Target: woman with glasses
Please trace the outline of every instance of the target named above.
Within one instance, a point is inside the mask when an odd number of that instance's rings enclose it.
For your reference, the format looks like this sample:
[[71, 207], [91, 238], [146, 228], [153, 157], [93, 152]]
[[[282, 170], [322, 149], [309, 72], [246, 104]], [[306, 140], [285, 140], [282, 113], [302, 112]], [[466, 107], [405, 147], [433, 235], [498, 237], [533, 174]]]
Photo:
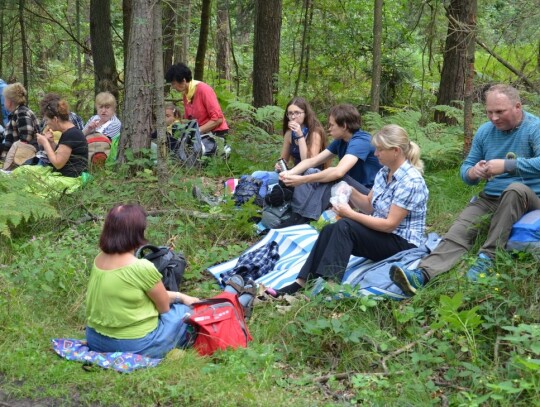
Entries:
[[[332, 207], [341, 219], [323, 228], [309, 256], [294, 282], [278, 290], [268, 289], [271, 295], [293, 294], [305, 286], [306, 282], [319, 277], [328, 278], [341, 282], [351, 255], [360, 256], [375, 261], [380, 261], [402, 251], [420, 246], [424, 240], [427, 203], [429, 193], [423, 177], [423, 164], [420, 158], [420, 147], [410, 140], [406, 131], [397, 125], [386, 125], [373, 138], [372, 143], [376, 148], [375, 155], [383, 166], [377, 173], [372, 190], [366, 195], [352, 189], [349, 203], [337, 203]], [[350, 207], [355, 206], [358, 212]]]
[[[326, 140], [324, 128], [322, 127], [309, 103], [303, 97], [295, 97], [287, 104], [283, 119], [283, 130], [284, 138], [280, 157], [287, 164], [288, 168], [292, 168], [303, 160], [316, 156], [326, 148]], [[276, 163], [274, 172], [261, 171], [257, 171], [252, 174], [253, 177], [263, 179], [268, 178], [268, 184], [276, 184], [279, 180], [278, 173], [282, 170], [278, 163]], [[327, 164], [322, 162], [321, 168], [325, 168]]]

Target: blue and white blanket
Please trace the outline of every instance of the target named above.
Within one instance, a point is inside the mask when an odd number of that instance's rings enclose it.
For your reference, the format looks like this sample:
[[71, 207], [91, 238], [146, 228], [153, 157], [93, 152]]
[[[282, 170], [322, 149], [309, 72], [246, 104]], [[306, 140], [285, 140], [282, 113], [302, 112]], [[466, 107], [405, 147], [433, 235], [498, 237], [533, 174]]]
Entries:
[[[372, 295], [385, 296], [398, 300], [407, 298], [404, 294], [389, 278], [389, 271], [391, 263], [400, 262], [410, 267], [414, 267], [419, 263], [420, 259], [429, 253], [439, 243], [439, 236], [433, 233], [428, 236], [425, 244], [421, 247], [404, 251], [384, 260], [376, 262], [360, 257], [351, 256], [350, 260], [341, 284], [347, 284], [353, 287], [357, 287], [356, 295]], [[318, 232], [309, 225], [299, 225], [281, 229], [272, 230], [259, 242], [245, 251], [244, 253], [254, 250], [273, 241], [278, 242], [280, 257], [272, 271], [255, 281], [274, 288], [280, 288], [293, 282], [304, 264], [318, 237]], [[208, 271], [219, 281], [221, 276], [234, 268], [239, 259], [235, 259], [209, 268]]]

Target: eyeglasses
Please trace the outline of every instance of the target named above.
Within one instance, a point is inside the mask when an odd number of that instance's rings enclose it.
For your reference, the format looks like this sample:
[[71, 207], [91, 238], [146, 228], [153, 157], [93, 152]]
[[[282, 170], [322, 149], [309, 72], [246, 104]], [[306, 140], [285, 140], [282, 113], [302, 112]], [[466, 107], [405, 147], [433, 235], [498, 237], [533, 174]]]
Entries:
[[305, 113], [304, 111], [289, 111], [291, 112], [287, 112], [287, 117], [291, 119], [301, 115]]

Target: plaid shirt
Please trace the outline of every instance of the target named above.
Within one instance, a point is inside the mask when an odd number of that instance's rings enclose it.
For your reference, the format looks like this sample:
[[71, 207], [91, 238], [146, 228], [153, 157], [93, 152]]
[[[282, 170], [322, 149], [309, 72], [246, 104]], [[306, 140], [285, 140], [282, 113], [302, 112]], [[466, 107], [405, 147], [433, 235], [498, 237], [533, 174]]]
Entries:
[[407, 215], [393, 232], [416, 246], [420, 246], [424, 241], [425, 226], [427, 207], [427, 201], [429, 196], [429, 192], [422, 176], [408, 161], [405, 161], [392, 176], [392, 180], [388, 183], [386, 182], [389, 172], [389, 167], [383, 167], [377, 174], [374, 182], [372, 200], [373, 212], [372, 216], [380, 218], [387, 218], [392, 204], [409, 211]]
[[25, 105], [21, 105], [9, 115], [9, 120], [5, 134], [5, 141], [11, 143], [20, 140], [37, 146], [36, 132], [37, 134], [40, 130], [39, 121], [33, 112]]
[[232, 269], [225, 273], [220, 274], [222, 284], [224, 285], [234, 274], [240, 274], [245, 280], [248, 278], [255, 280], [272, 271], [276, 263], [280, 259], [279, 250], [279, 246], [277, 242], [273, 241], [252, 251], [242, 254], [238, 259], [236, 266]]

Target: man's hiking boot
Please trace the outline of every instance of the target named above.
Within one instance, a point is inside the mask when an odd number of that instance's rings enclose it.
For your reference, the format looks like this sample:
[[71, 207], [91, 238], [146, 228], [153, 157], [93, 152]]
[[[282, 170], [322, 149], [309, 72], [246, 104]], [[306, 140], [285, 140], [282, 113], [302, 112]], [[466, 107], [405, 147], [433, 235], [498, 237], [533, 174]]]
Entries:
[[476, 281], [480, 278], [485, 277], [485, 276], [493, 265], [493, 261], [487, 254], [483, 253], [479, 253], [478, 257], [473, 265], [471, 266], [466, 275], [469, 281]]
[[390, 269], [390, 279], [408, 296], [412, 296], [416, 294], [417, 289], [423, 287], [425, 284], [425, 279], [420, 269], [414, 269], [408, 270], [403, 264], [399, 263], [394, 263]]

